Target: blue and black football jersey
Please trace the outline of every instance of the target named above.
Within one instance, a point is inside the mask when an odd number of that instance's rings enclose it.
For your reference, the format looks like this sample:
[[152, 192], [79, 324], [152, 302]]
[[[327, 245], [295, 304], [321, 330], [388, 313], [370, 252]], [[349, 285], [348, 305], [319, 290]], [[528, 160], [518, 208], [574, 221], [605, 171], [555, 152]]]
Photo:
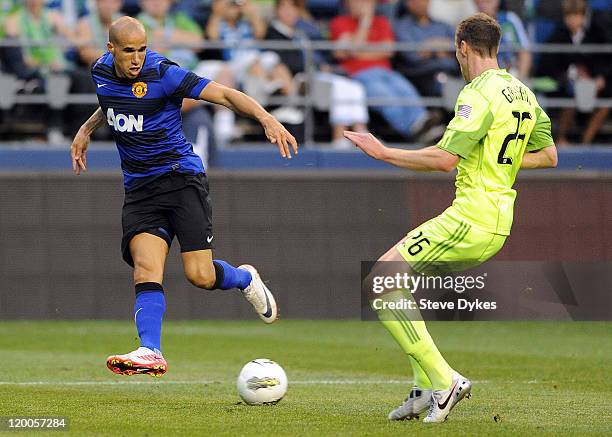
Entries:
[[174, 171], [185, 174], [197, 174], [205, 171], [199, 156], [194, 153], [192, 145], [188, 143], [182, 132], [181, 106], [183, 98], [196, 98], [210, 81], [182, 68], [156, 52], [147, 50], [144, 64], [138, 77], [134, 79], [120, 78], [115, 74], [112, 54], [108, 51], [92, 66], [92, 76], [97, 88], [98, 101], [112, 131], [120, 155], [126, 191], [133, 190], [162, 175]]

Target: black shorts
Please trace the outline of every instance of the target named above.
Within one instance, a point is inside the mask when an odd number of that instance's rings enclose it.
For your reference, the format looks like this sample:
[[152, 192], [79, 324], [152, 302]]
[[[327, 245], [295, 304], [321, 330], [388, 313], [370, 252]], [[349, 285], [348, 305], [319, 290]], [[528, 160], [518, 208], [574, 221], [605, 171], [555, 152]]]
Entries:
[[212, 211], [207, 178], [203, 173], [196, 175], [186, 175], [173, 172], [162, 176], [133, 191], [126, 192], [122, 214], [123, 236], [121, 246], [123, 258], [130, 266], [134, 266], [129, 247], [129, 243], [134, 236], [146, 232], [164, 239], [170, 248], [173, 239], [176, 234], [181, 246], [181, 252], [187, 252], [197, 250], [212, 249]]

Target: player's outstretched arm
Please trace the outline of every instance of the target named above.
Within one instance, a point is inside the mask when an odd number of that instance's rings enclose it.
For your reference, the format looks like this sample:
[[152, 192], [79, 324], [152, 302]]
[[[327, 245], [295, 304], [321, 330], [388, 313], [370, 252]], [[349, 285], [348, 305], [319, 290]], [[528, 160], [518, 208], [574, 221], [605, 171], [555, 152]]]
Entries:
[[74, 139], [71, 146], [71, 151], [72, 167], [74, 172], [79, 175], [81, 171], [86, 171], [86, 155], [91, 135], [96, 129], [103, 125], [105, 118], [101, 108], [98, 108], [86, 122], [81, 126]]
[[298, 144], [294, 137], [289, 133], [285, 127], [262, 107], [257, 101], [245, 94], [239, 91], [219, 84], [215, 82], [210, 82], [202, 91], [199, 96], [200, 99], [225, 106], [230, 109], [245, 116], [252, 118], [258, 121], [264, 129], [266, 137], [272, 144], [276, 144], [282, 157], [291, 159], [291, 148], [297, 155], [298, 151]]
[[557, 155], [557, 150], [555, 145], [551, 145], [535, 152], [525, 152], [521, 164], [521, 168], [526, 169], [555, 168], [557, 165], [558, 160]]
[[370, 133], [360, 133], [349, 131], [345, 131], [344, 136], [351, 141], [368, 155], [375, 159], [383, 161], [399, 167], [417, 171], [436, 171], [451, 172], [457, 165], [460, 158], [450, 153], [435, 146], [432, 146], [417, 150], [406, 150], [386, 147], [375, 137]]

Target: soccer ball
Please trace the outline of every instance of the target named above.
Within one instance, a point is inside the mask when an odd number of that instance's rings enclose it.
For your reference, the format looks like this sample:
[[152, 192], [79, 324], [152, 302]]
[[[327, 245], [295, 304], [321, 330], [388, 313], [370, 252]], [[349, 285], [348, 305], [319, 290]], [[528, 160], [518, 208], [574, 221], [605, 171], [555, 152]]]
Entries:
[[237, 385], [238, 393], [245, 403], [251, 405], [274, 404], [280, 401], [286, 393], [288, 385], [287, 377], [282, 367], [275, 362], [264, 358], [249, 361], [242, 369], [237, 380]]

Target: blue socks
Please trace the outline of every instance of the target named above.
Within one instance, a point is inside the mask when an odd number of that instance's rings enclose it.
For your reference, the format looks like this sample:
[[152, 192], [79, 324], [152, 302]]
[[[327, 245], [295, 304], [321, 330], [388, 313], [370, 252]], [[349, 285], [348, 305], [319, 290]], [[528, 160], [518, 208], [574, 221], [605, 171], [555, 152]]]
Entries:
[[234, 267], [222, 260], [214, 260], [213, 263], [216, 275], [216, 280], [213, 289], [217, 289], [226, 290], [236, 288], [243, 290], [249, 285], [252, 279], [251, 273], [245, 270]]
[[142, 347], [146, 347], [152, 350], [160, 350], [162, 320], [165, 309], [165, 298], [163, 288], [161, 284], [150, 282], [135, 285], [136, 297], [134, 308], [134, 317]]

